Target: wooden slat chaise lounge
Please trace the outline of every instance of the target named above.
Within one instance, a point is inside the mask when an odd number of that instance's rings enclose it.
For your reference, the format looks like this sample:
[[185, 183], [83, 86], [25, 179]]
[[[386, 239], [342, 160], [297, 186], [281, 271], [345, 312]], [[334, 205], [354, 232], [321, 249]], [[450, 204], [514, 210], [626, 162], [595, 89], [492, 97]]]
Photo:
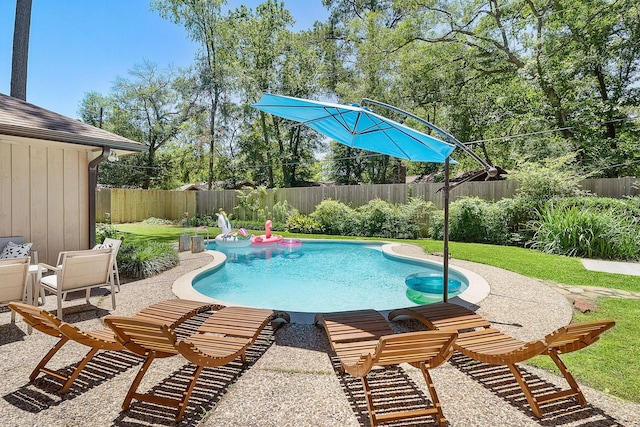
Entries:
[[[451, 331], [429, 331], [395, 334], [388, 323], [381, 314], [373, 310], [360, 310], [350, 312], [319, 314], [315, 317], [315, 324], [322, 323], [329, 339], [332, 349], [340, 360], [341, 370], [361, 379], [366, 398], [371, 425], [375, 426], [380, 423], [417, 417], [434, 416], [441, 427], [447, 424], [429, 370], [439, 366], [448, 360], [453, 354], [453, 345], [458, 333]], [[432, 408], [391, 412], [382, 414], [375, 411], [372, 393], [367, 377], [374, 367], [381, 367], [400, 364], [407, 363], [420, 369], [425, 379], [433, 404]]]
[[[255, 341], [263, 329], [274, 319], [279, 318], [289, 322], [289, 314], [270, 310], [242, 307], [224, 307], [210, 316], [195, 333], [185, 339], [179, 339], [172, 328], [152, 318], [143, 316], [123, 317], [109, 316], [105, 318], [105, 322], [115, 333], [117, 337], [127, 349], [137, 354], [142, 355], [145, 359], [126, 396], [122, 405], [123, 410], [128, 409], [133, 399], [177, 408], [176, 421], [181, 421], [190, 397], [200, 374], [205, 367], [223, 366], [239, 358], [246, 363], [246, 351]], [[180, 354], [197, 367], [180, 399], [136, 392], [153, 359], [174, 356]]]
[[[615, 325], [615, 321], [607, 320], [571, 324], [560, 328], [549, 334], [543, 339], [526, 342], [514, 338], [492, 327], [488, 321], [469, 309], [452, 303], [438, 303], [390, 311], [388, 316], [390, 321], [402, 315], [416, 319], [432, 330], [454, 329], [460, 333], [453, 347], [461, 353], [475, 360], [489, 364], [508, 366], [522, 390], [535, 416], [541, 419], [542, 413], [540, 405], [546, 403], [574, 396], [582, 406], [586, 405], [586, 400], [576, 381], [558, 355], [585, 348], [598, 340], [601, 334]], [[556, 364], [569, 385], [569, 389], [543, 394], [535, 395], [516, 365], [537, 355], [548, 355]]]
[[[98, 330], [83, 330], [58, 318], [46, 310], [23, 303], [14, 302], [8, 305], [13, 312], [21, 315], [27, 325], [49, 335], [60, 339], [39, 362], [29, 377], [30, 381], [34, 381], [40, 373], [44, 373], [64, 381], [60, 393], [68, 392], [73, 383], [84, 368], [100, 350], [121, 351], [124, 347], [121, 342], [117, 340], [112, 329], [107, 328]], [[202, 311], [210, 310], [212, 304], [185, 300], [170, 300], [155, 304], [142, 310], [139, 315], [157, 319], [166, 323], [171, 326], [178, 324]], [[47, 364], [53, 357], [68, 341], [74, 341], [89, 347], [89, 351], [69, 375], [47, 368]]]

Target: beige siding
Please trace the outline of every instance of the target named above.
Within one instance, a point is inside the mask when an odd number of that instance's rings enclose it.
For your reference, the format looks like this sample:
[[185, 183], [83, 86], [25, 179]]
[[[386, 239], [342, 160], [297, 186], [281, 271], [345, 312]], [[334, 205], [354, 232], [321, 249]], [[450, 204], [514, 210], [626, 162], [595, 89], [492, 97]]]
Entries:
[[3, 136], [0, 140], [0, 236], [20, 235], [34, 244], [33, 249], [37, 250], [40, 262], [55, 263], [59, 251], [87, 248], [89, 243], [88, 194], [88, 165], [90, 153], [89, 147]]
[[12, 147], [11, 158], [12, 177], [11, 184], [12, 188], [11, 205], [11, 235], [18, 235], [25, 236], [30, 234], [30, 177], [29, 146], [21, 145], [15, 145]]
[[8, 144], [3, 144], [0, 139], [0, 236], [11, 236], [11, 218], [12, 214], [11, 207], [11, 196], [12, 192], [11, 179], [11, 146]]
[[30, 159], [30, 207], [31, 239], [40, 243], [38, 249], [38, 258], [43, 261], [47, 259], [48, 251], [48, 224], [47, 185], [48, 162], [47, 149], [44, 147], [32, 147]]
[[[55, 255], [64, 249], [64, 231], [61, 225], [61, 218], [64, 218], [64, 204], [62, 195], [64, 191], [63, 182], [63, 174], [64, 166], [62, 149], [48, 148], [47, 191], [48, 195], [47, 200], [48, 213], [47, 218], [48, 225], [47, 229], [49, 238], [47, 244], [47, 259], [52, 259]], [[54, 194], [58, 195], [58, 197], [49, 197]]]

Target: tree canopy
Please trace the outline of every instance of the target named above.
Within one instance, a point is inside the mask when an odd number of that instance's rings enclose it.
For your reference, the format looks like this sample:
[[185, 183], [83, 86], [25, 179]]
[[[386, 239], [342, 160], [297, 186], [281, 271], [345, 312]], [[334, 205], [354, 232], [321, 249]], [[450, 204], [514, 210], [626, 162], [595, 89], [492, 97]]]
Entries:
[[[146, 187], [171, 188], [186, 182], [203, 181], [211, 188], [221, 181], [229, 185], [246, 179], [268, 187], [297, 186], [321, 179], [351, 184], [391, 182], [399, 160], [331, 143], [315, 132], [250, 108], [263, 92], [352, 104], [366, 96], [411, 112], [452, 133], [490, 163], [510, 170], [528, 161], [546, 162], [572, 154], [576, 167], [591, 176], [613, 177], [638, 174], [640, 153], [638, 115], [640, 100], [640, 6], [633, 0], [468, 0], [322, 0], [331, 16], [307, 31], [292, 31], [294, 20], [282, 1], [267, 0], [253, 9], [243, 6], [228, 10], [225, 0], [153, 0], [152, 10], [184, 27], [189, 36], [202, 45], [191, 69], [161, 71], [148, 64], [134, 66], [128, 78], [117, 78], [111, 94], [87, 93], [80, 108], [82, 120], [146, 143], [150, 149], [146, 158], [101, 168], [101, 182], [117, 186], [128, 180]], [[439, 170], [439, 164], [409, 164], [408, 174], [426, 174]], [[479, 167], [466, 155], [454, 153], [460, 172]]]

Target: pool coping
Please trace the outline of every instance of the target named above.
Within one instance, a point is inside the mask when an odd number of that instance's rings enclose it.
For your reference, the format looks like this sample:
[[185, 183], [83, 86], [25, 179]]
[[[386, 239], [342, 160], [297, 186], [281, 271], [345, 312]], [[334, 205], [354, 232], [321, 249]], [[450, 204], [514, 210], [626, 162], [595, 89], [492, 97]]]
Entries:
[[[226, 255], [220, 251], [212, 250], [204, 251], [213, 258], [212, 262], [188, 273], [175, 280], [172, 286], [172, 292], [177, 298], [191, 300], [207, 302], [229, 306], [235, 306], [239, 305], [215, 299], [199, 292], [193, 288], [192, 281], [198, 275], [206, 271], [218, 267], [226, 261]], [[457, 266], [449, 265], [449, 269], [464, 275], [469, 280], [469, 286], [465, 291], [448, 300], [454, 302], [459, 299], [471, 304], [477, 304], [489, 295], [490, 287], [487, 281], [480, 275], [470, 270]], [[408, 244], [402, 243], [361, 240], [350, 240], [346, 242], [361, 243], [382, 243], [381, 250], [387, 257], [418, 261], [442, 267], [443, 263], [399, 253], [394, 251], [394, 248]], [[289, 312], [292, 323], [312, 324], [316, 313], [302, 312]], [[335, 240], [327, 239], [299, 239], [303, 241], [326, 241], [335, 242]]]

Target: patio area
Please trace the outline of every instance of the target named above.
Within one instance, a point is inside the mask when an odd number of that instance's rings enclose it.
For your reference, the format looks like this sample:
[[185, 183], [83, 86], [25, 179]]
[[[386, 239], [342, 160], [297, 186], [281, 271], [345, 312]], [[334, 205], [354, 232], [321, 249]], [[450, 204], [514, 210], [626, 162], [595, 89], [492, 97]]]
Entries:
[[[369, 426], [366, 404], [359, 379], [337, 374], [338, 362], [329, 355], [329, 343], [322, 328], [303, 323], [291, 323], [273, 333], [268, 328], [249, 352], [247, 366], [234, 362], [222, 368], [204, 369], [180, 425], [232, 426]], [[57, 340], [38, 332], [28, 335], [26, 326], [19, 318], [15, 325], [9, 322], [10, 313], [5, 309], [0, 314], [0, 370], [3, 378], [0, 384], [0, 411], [3, 415], [3, 425], [130, 426], [174, 425], [174, 409], [134, 401], [130, 411], [122, 412], [120, 406], [142, 360], [128, 353], [100, 352], [81, 374], [67, 395], [59, 395], [59, 383], [42, 375], [32, 384], [28, 382], [29, 374], [40, 359]], [[549, 405], [541, 421], [533, 416], [519, 387], [506, 367], [470, 363], [469, 359], [455, 354], [450, 362], [431, 371], [447, 420], [451, 426], [477, 426], [494, 425], [511, 426], [560, 425], [639, 426], [640, 405], [620, 400], [581, 385], [589, 404], [582, 408], [572, 399]], [[478, 312], [500, 329], [519, 339], [528, 340], [542, 337], [570, 321], [573, 309], [565, 296], [541, 282], [489, 266], [454, 260], [451, 265], [466, 268], [483, 276], [492, 287], [489, 296], [479, 303]], [[212, 262], [210, 254], [182, 252], [180, 266], [150, 279], [123, 284], [117, 298], [117, 309], [110, 312], [109, 297], [91, 298], [97, 308], [73, 303], [64, 310], [65, 320], [84, 329], [102, 328], [101, 318], [109, 314], [128, 316], [151, 304], [174, 297], [170, 288], [178, 277]], [[402, 364], [402, 369], [389, 369], [376, 376], [374, 390], [382, 390], [380, 397], [393, 404], [423, 405], [428, 392], [420, 370]], [[169, 394], [179, 392], [195, 367], [179, 356], [154, 361], [141, 386], [141, 390]], [[75, 343], [66, 344], [52, 362], [52, 368], [67, 369], [80, 361], [88, 349]], [[560, 377], [525, 365], [525, 377], [538, 388], [551, 388], [564, 385]], [[424, 328], [413, 321], [404, 320], [391, 323], [397, 332]], [[427, 257], [420, 248], [403, 244], [398, 250], [405, 254]], [[420, 421], [406, 421], [389, 425], [417, 426], [436, 425], [432, 418]], [[55, 310], [55, 298], [48, 297], [45, 308]]]

